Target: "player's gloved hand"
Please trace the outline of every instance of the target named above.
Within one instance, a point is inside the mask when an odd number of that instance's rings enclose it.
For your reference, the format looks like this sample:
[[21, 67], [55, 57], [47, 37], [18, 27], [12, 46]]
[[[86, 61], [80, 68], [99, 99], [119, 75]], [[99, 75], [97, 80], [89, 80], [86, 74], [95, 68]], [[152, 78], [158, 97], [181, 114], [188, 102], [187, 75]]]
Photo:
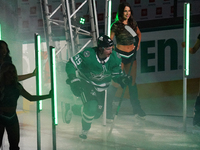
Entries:
[[128, 85], [131, 85], [132, 83], [132, 77], [128, 75], [124, 74], [126, 75], [122, 75], [120, 78], [119, 84], [120, 84], [122, 88], [124, 88]]
[[82, 92], [83, 92], [81, 82], [81, 80], [75, 76], [74, 77], [70, 77], [70, 78], [66, 80], [66, 83], [70, 85], [71, 90], [75, 96], [80, 97]]

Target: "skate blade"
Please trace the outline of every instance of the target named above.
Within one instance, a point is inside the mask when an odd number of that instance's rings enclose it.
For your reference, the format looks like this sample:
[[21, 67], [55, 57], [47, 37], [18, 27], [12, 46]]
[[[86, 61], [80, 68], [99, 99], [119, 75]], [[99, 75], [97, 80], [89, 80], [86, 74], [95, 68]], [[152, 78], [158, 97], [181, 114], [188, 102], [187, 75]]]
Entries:
[[112, 123], [113, 121], [113, 119], [106, 119], [106, 123]]
[[134, 116], [136, 119], [143, 120], [143, 121], [147, 119], [144, 117], [146, 116], [142, 117], [137, 114]]

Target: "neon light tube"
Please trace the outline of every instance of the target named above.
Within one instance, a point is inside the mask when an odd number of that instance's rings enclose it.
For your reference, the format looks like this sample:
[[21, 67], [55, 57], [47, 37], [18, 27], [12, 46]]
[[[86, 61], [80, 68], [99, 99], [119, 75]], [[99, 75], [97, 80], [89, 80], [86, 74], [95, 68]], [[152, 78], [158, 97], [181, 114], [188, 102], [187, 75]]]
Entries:
[[[37, 95], [42, 95], [42, 69], [41, 54], [41, 40], [40, 35], [36, 34], [35, 37], [36, 35], [35, 39], [36, 37], [35, 42], [36, 42], [35, 44], [36, 54], [35, 52], [36, 58], [36, 66], [37, 70], [36, 81], [37, 91]], [[39, 109], [41, 112], [42, 108], [42, 102], [40, 99], [39, 104]]]
[[0, 41], [2, 38], [2, 34], [1, 36], [2, 32], [1, 29], [1, 25], [0, 23]]
[[111, 18], [112, 6], [112, 2], [113, 1], [109, 0], [108, 5], [108, 19], [107, 30], [108, 28], [107, 32], [107, 36], [111, 37], [110, 36], [110, 32]]
[[52, 104], [53, 114], [52, 114], [54, 119], [53, 122], [54, 120], [54, 125], [57, 125], [58, 124], [58, 120], [57, 105], [57, 89], [56, 84], [57, 86], [56, 67], [56, 52], [54, 47], [50, 47], [51, 55], [51, 84], [53, 85], [51, 85], [53, 92], [53, 99]]
[[189, 74], [189, 45], [190, 29], [190, 3], [185, 3], [185, 44], [186, 42], [185, 49], [185, 75], [188, 76]]

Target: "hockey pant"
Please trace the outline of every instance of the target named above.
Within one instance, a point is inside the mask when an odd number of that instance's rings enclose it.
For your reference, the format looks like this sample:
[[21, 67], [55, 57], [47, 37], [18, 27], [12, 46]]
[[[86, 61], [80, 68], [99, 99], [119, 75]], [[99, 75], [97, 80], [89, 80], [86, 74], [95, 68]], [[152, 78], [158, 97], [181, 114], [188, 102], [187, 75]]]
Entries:
[[194, 112], [193, 125], [197, 125], [200, 126], [200, 96], [198, 96], [195, 103], [194, 108]]
[[82, 96], [83, 105], [83, 109], [81, 113], [81, 109], [82, 109], [80, 105], [76, 105], [72, 106], [72, 110], [75, 115], [82, 115], [82, 129], [84, 130], [88, 130], [92, 127], [91, 126], [93, 119], [98, 119], [102, 114], [104, 109], [104, 105], [105, 91], [101, 92], [99, 92], [94, 89], [90, 87], [91, 88], [84, 88], [84, 100]]

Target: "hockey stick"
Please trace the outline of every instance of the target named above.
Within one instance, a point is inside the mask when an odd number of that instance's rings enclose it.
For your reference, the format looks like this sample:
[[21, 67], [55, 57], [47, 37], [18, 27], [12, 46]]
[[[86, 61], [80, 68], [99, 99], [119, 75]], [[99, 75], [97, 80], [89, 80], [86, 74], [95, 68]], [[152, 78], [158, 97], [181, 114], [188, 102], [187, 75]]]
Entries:
[[[121, 104], [123, 100], [123, 99], [126, 89], [127, 86], [124, 87], [124, 88], [121, 96], [119, 102], [116, 113], [115, 112], [115, 116], [111, 125], [111, 127], [109, 131], [108, 136], [109, 137], [112, 132], [112, 131], [114, 127], [115, 121], [117, 118], [121, 105]], [[133, 62], [132, 60], [128, 74], [129, 75], [130, 75], [133, 63]]]
[[[118, 115], [121, 105], [121, 104], [123, 100], [123, 99], [126, 89], [127, 85], [126, 87], [124, 87], [122, 94], [120, 98], [116, 113], [113, 121], [111, 125], [111, 127], [109, 131], [108, 136], [109, 137], [112, 132], [112, 131], [114, 127], [115, 121]], [[138, 36], [137, 35], [135, 32], [130, 26], [126, 25], [125, 24], [125, 29], [134, 37]], [[133, 64], [134, 61], [131, 61], [131, 63], [129, 71], [127, 75], [130, 75]], [[137, 48], [136, 46], [135, 49]]]

